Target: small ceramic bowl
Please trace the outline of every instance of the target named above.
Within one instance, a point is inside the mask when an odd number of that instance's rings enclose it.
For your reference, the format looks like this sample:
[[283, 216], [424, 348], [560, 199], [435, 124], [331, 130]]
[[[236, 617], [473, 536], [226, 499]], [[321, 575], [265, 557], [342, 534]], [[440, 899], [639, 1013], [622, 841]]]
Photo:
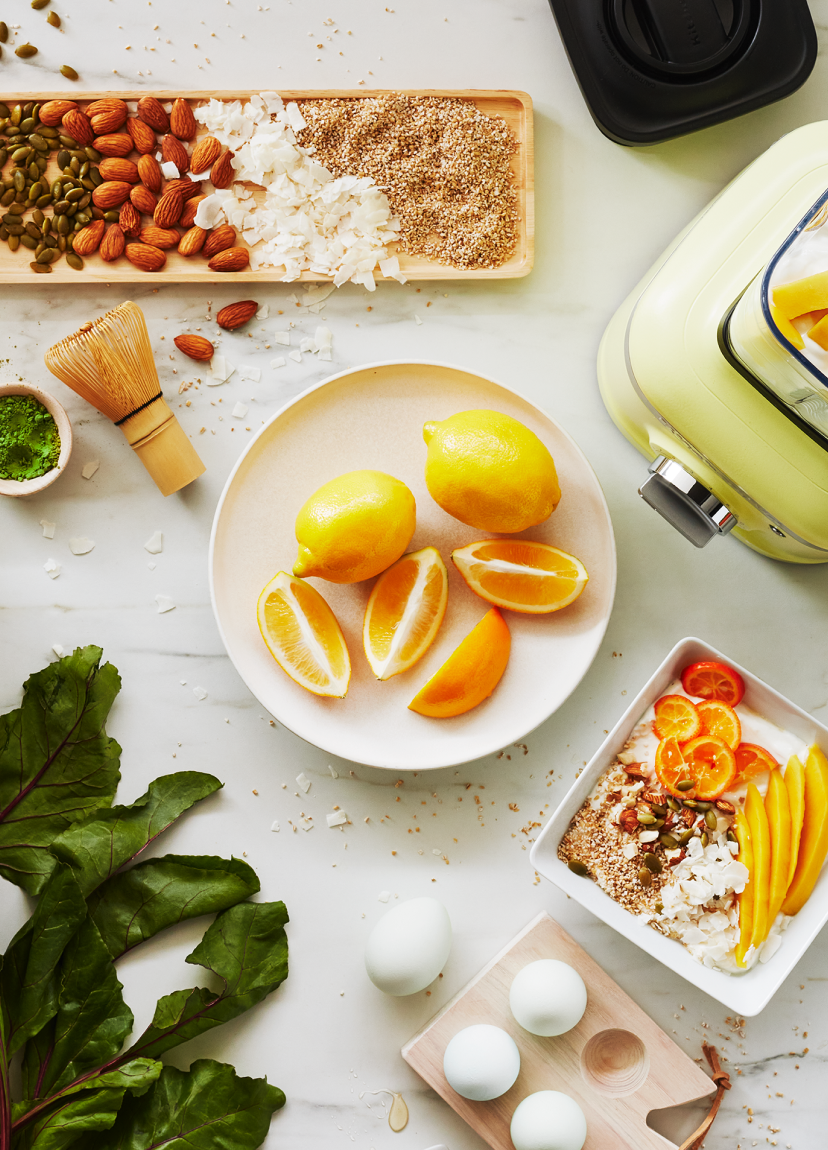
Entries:
[[62, 472], [68, 463], [71, 453], [73, 440], [71, 424], [65, 410], [55, 398], [35, 385], [23, 382], [0, 384], [0, 398], [7, 395], [31, 395], [43, 405], [55, 420], [61, 443], [58, 463], [54, 468], [37, 478], [21, 481], [0, 479], [0, 495], [18, 497], [36, 493], [48, 487]]

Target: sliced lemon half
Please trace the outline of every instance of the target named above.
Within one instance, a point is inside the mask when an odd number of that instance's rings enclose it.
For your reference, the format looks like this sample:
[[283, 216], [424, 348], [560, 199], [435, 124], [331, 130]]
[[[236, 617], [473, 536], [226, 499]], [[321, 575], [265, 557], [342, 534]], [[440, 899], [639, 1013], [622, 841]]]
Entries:
[[448, 580], [446, 567], [436, 547], [428, 547], [405, 555], [380, 576], [373, 589], [366, 608], [363, 630], [363, 643], [367, 659], [378, 680], [385, 680], [406, 670], [416, 663], [430, 647], [439, 630], [445, 614], [448, 595]]
[[261, 634], [271, 654], [282, 669], [299, 685], [318, 695], [343, 698], [347, 693], [351, 672], [350, 660], [344, 636], [331, 608], [316, 589], [300, 578], [281, 571], [266, 586], [259, 597], [257, 615]]

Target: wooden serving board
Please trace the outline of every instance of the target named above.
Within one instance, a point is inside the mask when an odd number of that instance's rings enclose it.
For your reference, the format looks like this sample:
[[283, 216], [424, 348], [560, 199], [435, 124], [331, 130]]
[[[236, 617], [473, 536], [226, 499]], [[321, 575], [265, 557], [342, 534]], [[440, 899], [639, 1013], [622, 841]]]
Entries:
[[[544, 912], [532, 921], [401, 1050], [404, 1058], [494, 1150], [514, 1150], [509, 1131], [513, 1111], [524, 1098], [539, 1090], [559, 1090], [573, 1097], [586, 1115], [588, 1130], [584, 1150], [662, 1150], [673, 1145], [645, 1124], [650, 1110], [683, 1104], [708, 1095], [715, 1089], [709, 1078], [638, 1006], [557, 923]], [[509, 1008], [509, 988], [514, 977], [527, 963], [550, 957], [571, 964], [585, 981], [589, 1000], [582, 1021], [572, 1031], [554, 1038], [539, 1038], [524, 1030], [514, 1019]], [[443, 1073], [443, 1055], [448, 1042], [459, 1031], [478, 1022], [498, 1025], [513, 1037], [520, 1051], [521, 1069], [515, 1085], [503, 1096], [488, 1102], [469, 1101], [452, 1090]]]
[[[534, 168], [532, 99], [527, 93], [507, 90], [287, 90], [278, 92], [285, 102], [301, 99], [345, 98], [364, 99], [398, 91], [404, 95], [460, 98], [472, 102], [486, 115], [503, 117], [520, 143], [512, 161], [518, 195], [519, 217], [517, 246], [511, 258], [498, 268], [465, 270], [396, 251], [396, 245], [389, 245], [389, 254], [398, 254], [401, 271], [411, 280], [489, 279], [522, 277], [532, 270], [534, 255]], [[219, 282], [226, 280], [253, 282], [282, 282], [283, 268], [276, 267], [258, 271], [245, 270], [232, 273], [212, 273], [201, 255], [185, 257], [169, 249], [166, 266], [159, 273], [145, 273], [134, 267], [125, 257], [108, 264], [97, 254], [84, 257], [84, 271], [75, 273], [62, 259], [55, 264], [47, 282], [81, 282], [85, 280], [104, 281], [108, 284], [142, 282], [152, 279], [169, 282]], [[213, 98], [224, 100], [249, 99], [252, 91], [182, 92], [139, 90], [84, 93], [63, 92], [0, 94], [0, 101], [10, 105], [31, 100], [74, 99], [82, 110], [95, 99], [116, 97], [128, 101], [151, 95], [166, 104], [179, 97], [186, 98], [194, 109]], [[0, 282], [31, 282], [34, 276], [23, 248], [13, 253], [0, 241]], [[329, 276], [305, 270], [298, 281], [331, 282]], [[59, 175], [54, 151], [46, 174], [53, 178]], [[199, 124], [198, 135], [207, 134], [204, 126]], [[237, 246], [246, 246], [240, 236]], [[374, 276], [382, 279], [378, 268]], [[127, 158], [137, 159], [137, 152]]]

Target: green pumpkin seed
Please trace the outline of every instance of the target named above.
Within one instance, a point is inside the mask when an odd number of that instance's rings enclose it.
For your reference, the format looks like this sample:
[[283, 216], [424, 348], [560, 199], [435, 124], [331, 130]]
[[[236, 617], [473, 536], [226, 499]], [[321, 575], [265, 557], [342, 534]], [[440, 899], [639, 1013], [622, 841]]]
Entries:
[[709, 843], [709, 836], [706, 831], [701, 834], [701, 841], [702, 847], [706, 847]]
[[62, 171], [66, 169], [71, 161], [71, 157], [68, 151], [64, 148], [58, 152], [57, 161], [58, 166]]
[[642, 812], [638, 812], [637, 817], [639, 824], [646, 826], [651, 826], [655, 824], [656, 820], [654, 816]]
[[69, 167], [73, 175], [77, 177], [79, 175], [80, 167], [80, 162], [76, 157], [71, 160]]
[[727, 841], [739, 844], [738, 843], [738, 837], [732, 829], [728, 829], [726, 835]]
[[61, 74], [66, 78], [75, 81], [79, 78], [78, 72], [73, 68], [68, 65], [63, 65], [60, 70]]
[[79, 175], [81, 179], [89, 174], [91, 167], [90, 161], [86, 160], [86, 161], [81, 163]]
[[712, 809], [705, 812], [704, 819], [706, 826], [711, 830], [716, 830], [718, 821], [715, 813]]
[[23, 118], [23, 109], [21, 104], [17, 104], [12, 110], [9, 118], [13, 126], [18, 126]]
[[29, 165], [27, 171], [30, 180], [35, 181], [39, 178], [41, 171], [34, 159]]
[[655, 874], [661, 873], [663, 869], [663, 864], [656, 854], [648, 853], [645, 854], [643, 859], [645, 867], [652, 873]]
[[15, 149], [11, 156], [13, 164], [20, 166], [24, 163], [28, 163], [32, 151], [27, 147]]
[[32, 133], [29, 138], [31, 146], [39, 152], [45, 152], [49, 150], [49, 146], [46, 140], [37, 133]]
[[667, 807], [659, 804], [651, 803], [651, 809], [653, 813], [660, 817], [664, 817], [667, 811]]
[[27, 222], [24, 226], [27, 234], [33, 237], [36, 241], [40, 241], [42, 238], [42, 231], [37, 225], [32, 222]]
[[44, 234], [44, 243], [47, 248], [54, 249], [58, 247], [58, 243], [56, 237], [50, 234]]
[[28, 43], [21, 45], [15, 50], [15, 55], [20, 58], [27, 59], [33, 57], [38, 53], [38, 49], [34, 46]]
[[71, 152], [78, 150], [79, 146], [75, 139], [67, 135], [59, 135], [59, 140], [62, 145]]
[[84, 270], [84, 262], [82, 258], [73, 251], [67, 251], [66, 256], [66, 262], [73, 270], [80, 271]]
[[36, 262], [34, 262], [29, 265], [34, 272], [41, 273], [51, 273], [52, 269], [50, 264], [43, 264]]
[[35, 125], [35, 119], [29, 114], [25, 119], [21, 121], [19, 128], [21, 133], [27, 135], [34, 131]]
[[48, 14], [47, 19], [47, 23], [52, 26], [58, 28], [61, 26], [61, 21], [59, 16], [53, 11]]
[[23, 215], [26, 210], [26, 205], [22, 203], [15, 202], [9, 206], [9, 213], [15, 215]]
[[664, 826], [665, 820], [664, 818], [657, 818], [652, 826], [656, 829], [659, 829]]
[[62, 252], [66, 252], [67, 248], [67, 237], [63, 236], [58, 236], [57, 239], [58, 249]]
[[582, 877], [590, 877], [590, 873], [587, 867], [580, 861], [576, 859], [570, 859], [568, 863], [568, 869], [572, 872]]
[[41, 9], [47, 6], [50, 0], [31, 0], [31, 8], [37, 10]]
[[669, 850], [674, 850], [678, 848], [679, 844], [677, 839], [669, 832], [664, 832], [659, 836], [659, 840], [664, 847]]
[[41, 136], [47, 139], [57, 139], [59, 132], [56, 127], [47, 125], [39, 125], [38, 132]]
[[689, 779], [680, 781], [676, 784], [678, 789], [683, 792], [689, 791], [695, 787], [696, 783], [696, 779]]
[[[4, 43], [7, 42], [8, 36], [8, 28], [6, 23], [0, 20], [0, 43]], [[9, 111], [5, 104], [0, 104], [0, 116], [8, 119]]]
[[14, 199], [15, 193], [13, 189], [4, 192], [0, 199], [0, 206], [7, 207]]
[[34, 201], [40, 197], [45, 191], [42, 181], [37, 181], [29, 188], [28, 193], [29, 199]]
[[68, 202], [76, 202], [83, 198], [84, 194], [85, 194], [83, 188], [74, 188], [68, 192], [65, 197]]
[[659, 902], [655, 904], [655, 912], [658, 914], [662, 914], [664, 910], [663, 903]]
[[0, 240], [7, 241], [9, 234], [5, 226], [5, 225], [0, 224]]
[[52, 202], [52, 198], [50, 193], [46, 192], [37, 200], [37, 207], [42, 209], [44, 207], [48, 206]]
[[91, 202], [91, 194], [87, 192], [77, 201], [80, 209], [86, 208]]
[[9, 234], [8, 243], [9, 249], [13, 252], [17, 251], [19, 247], [20, 241], [19, 235], [13, 234]]
[[11, 236], [19, 237], [24, 234], [25, 229], [22, 224], [8, 224], [4, 225]]
[[75, 221], [80, 223], [85, 226], [87, 224], [91, 222], [92, 218], [88, 212], [84, 211], [79, 211], [75, 217]]
[[34, 238], [25, 233], [20, 236], [20, 241], [24, 246], [33, 251], [37, 249], [37, 243]]
[[46, 219], [42, 211], [38, 210], [34, 210], [32, 218], [32, 221], [42, 227], [45, 223]]
[[711, 809], [713, 804], [710, 802], [699, 800], [695, 800], [696, 804], [696, 809], [702, 812], [707, 811]]
[[641, 886], [647, 888], [651, 886], [652, 882], [652, 874], [647, 866], [642, 866], [638, 873], [638, 878]]
[[62, 199], [55, 203], [55, 215], [65, 215], [70, 205], [68, 200]]
[[684, 806], [689, 809], [693, 811], [698, 810], [698, 804], [697, 800], [691, 799], [685, 799], [684, 802]]
[[86, 146], [84, 150], [88, 159], [94, 162], [100, 162], [103, 158], [102, 154], [93, 147], [91, 146]]
[[81, 179], [81, 186], [91, 192], [97, 185], [93, 177], [98, 172], [94, 169], [88, 176]]
[[31, 115], [35, 105], [33, 101], [30, 101], [25, 103], [22, 107], [22, 119], [26, 119]]
[[65, 235], [71, 230], [71, 223], [67, 216], [63, 214], [58, 214], [56, 224], [57, 230], [60, 235]]
[[694, 828], [690, 828], [680, 833], [678, 841], [680, 846], [685, 846], [694, 835]]
[[117, 223], [120, 218], [120, 214], [117, 208], [109, 211], [105, 212], [104, 217], [105, 221], [109, 223]]
[[34, 250], [36, 260], [45, 249], [45, 243], [39, 242]]
[[53, 248], [45, 248], [37, 257], [37, 262], [44, 264], [51, 264], [58, 254]]
[[6, 147], [0, 147], [0, 169], [4, 166], [7, 159], [8, 153]]

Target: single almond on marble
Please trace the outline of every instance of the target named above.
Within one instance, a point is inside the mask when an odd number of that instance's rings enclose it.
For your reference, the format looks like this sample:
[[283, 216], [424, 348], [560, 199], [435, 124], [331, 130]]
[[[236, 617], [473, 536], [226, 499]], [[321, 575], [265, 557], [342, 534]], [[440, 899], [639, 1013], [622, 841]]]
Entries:
[[155, 195], [146, 187], [142, 185], [138, 185], [131, 188], [129, 199], [138, 212], [153, 216], [157, 203]]
[[161, 270], [166, 264], [165, 252], [156, 247], [141, 243], [128, 243], [125, 250], [127, 258], [133, 265], [146, 272], [155, 272]]
[[224, 224], [210, 231], [204, 246], [204, 253], [206, 257], [210, 258], [227, 249], [233, 247], [236, 241], [236, 234], [234, 228], [228, 224]]
[[59, 99], [46, 101], [41, 107], [39, 115], [40, 121], [47, 126], [54, 127], [61, 123], [63, 116], [69, 111], [78, 110], [78, 105], [73, 101]]
[[184, 99], [179, 97], [174, 101], [170, 115], [170, 130], [174, 136], [181, 140], [191, 140], [196, 136], [197, 126], [195, 118], [189, 103]]
[[233, 180], [234, 174], [234, 169], [232, 165], [232, 152], [226, 151], [216, 160], [212, 166], [210, 174], [210, 181], [216, 189], [225, 189], [229, 187]]
[[190, 158], [184, 146], [175, 135], [169, 134], [164, 136], [162, 143], [162, 157], [165, 162], [172, 162], [176, 167], [181, 176], [189, 170]]
[[216, 323], [225, 330], [232, 331], [242, 326], [254, 316], [259, 308], [258, 301], [244, 300], [227, 305], [216, 314]]
[[124, 232], [118, 223], [109, 226], [106, 231], [100, 245], [100, 254], [103, 260], [107, 262], [112, 262], [118, 258], [123, 254], [125, 246], [125, 239]]
[[106, 225], [103, 220], [94, 220], [74, 235], [73, 244], [73, 251], [80, 256], [90, 255], [98, 248], [105, 231]]
[[135, 150], [142, 154], [150, 154], [154, 152], [157, 146], [157, 138], [152, 128], [142, 120], [131, 116], [126, 122], [126, 128], [133, 141]]
[[204, 337], [188, 333], [174, 337], [174, 344], [182, 353], [194, 360], [201, 362], [209, 361], [214, 353], [214, 348], [212, 343]]
[[83, 147], [92, 145], [94, 134], [90, 121], [85, 114], [76, 109], [69, 109], [62, 118], [61, 124], [65, 133]]
[[193, 150], [190, 161], [191, 171], [195, 174], [205, 172], [211, 168], [220, 155], [222, 150], [221, 145], [215, 137], [205, 136], [198, 141]]
[[160, 192], [162, 184], [162, 175], [160, 167], [154, 155], [144, 154], [139, 159], [136, 166], [142, 182], [149, 190], [156, 193]]
[[137, 110], [138, 117], [158, 132], [164, 133], [169, 131], [169, 118], [160, 101], [151, 96], [145, 96], [138, 101]]
[[95, 137], [92, 143], [94, 148], [104, 156], [113, 157], [126, 157], [133, 149], [133, 142], [131, 136], [127, 133], [113, 133]]
[[136, 164], [131, 161], [121, 157], [106, 157], [100, 161], [99, 170], [102, 177], [105, 181], [125, 181], [132, 184], [137, 184], [140, 180]]
[[131, 185], [124, 181], [107, 181], [94, 189], [92, 193], [93, 204], [104, 212], [119, 207], [130, 197]]
[[164, 250], [179, 246], [180, 234], [176, 229], [156, 226], [149, 226], [140, 230], [139, 237], [141, 243]]

